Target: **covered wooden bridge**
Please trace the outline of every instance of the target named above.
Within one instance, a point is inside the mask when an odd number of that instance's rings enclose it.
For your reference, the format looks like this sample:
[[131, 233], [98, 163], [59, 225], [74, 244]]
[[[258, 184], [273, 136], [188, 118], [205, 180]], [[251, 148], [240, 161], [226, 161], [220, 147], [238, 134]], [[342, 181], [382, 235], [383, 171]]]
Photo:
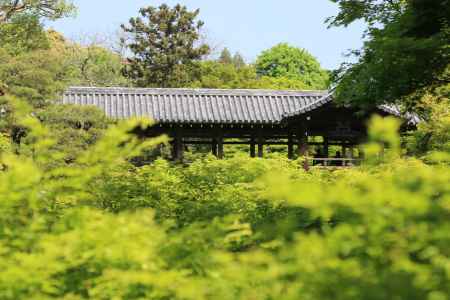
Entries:
[[400, 115], [399, 111], [391, 107], [381, 107], [370, 113], [361, 114], [349, 107], [342, 107], [335, 104], [331, 93], [327, 91], [292, 91], [193, 89], [156, 89], [72, 87], [63, 94], [63, 104], [94, 105], [104, 111], [108, 117], [120, 119], [135, 117], [148, 117], [156, 121], [157, 125], [149, 129], [145, 134], [151, 136], [166, 134], [171, 137], [172, 151], [174, 160], [182, 160], [185, 145], [210, 145], [212, 153], [220, 158], [224, 157], [224, 144], [239, 144], [248, 145], [251, 157], [263, 157], [265, 145], [286, 145], [289, 158], [306, 154], [310, 145], [318, 146], [322, 150], [318, 160], [328, 161], [330, 145], [339, 146], [343, 161], [353, 159], [354, 149], [366, 139], [366, 121], [373, 112], [383, 115]]

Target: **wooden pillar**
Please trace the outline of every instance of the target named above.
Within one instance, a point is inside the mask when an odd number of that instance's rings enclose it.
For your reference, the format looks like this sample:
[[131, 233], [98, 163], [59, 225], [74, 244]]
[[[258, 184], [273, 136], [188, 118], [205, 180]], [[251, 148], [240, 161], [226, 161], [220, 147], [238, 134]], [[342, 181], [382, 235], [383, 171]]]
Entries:
[[294, 157], [294, 148], [293, 135], [291, 134], [289, 134], [288, 141], [288, 159], [293, 159]]
[[221, 135], [217, 140], [217, 156], [219, 159], [223, 159], [224, 155], [224, 153], [223, 138]]
[[307, 155], [308, 149], [308, 139], [304, 130], [300, 130], [298, 133], [298, 154], [301, 156]]
[[258, 140], [258, 156], [259, 158], [263, 158], [264, 154], [264, 139], [261, 137], [259, 137]]
[[172, 153], [173, 157], [172, 157], [174, 161], [181, 162], [182, 162], [183, 158], [183, 150], [184, 150], [182, 138], [180, 135], [176, 135], [172, 143], [173, 147]]
[[[324, 136], [323, 139], [323, 145], [324, 149], [322, 150], [324, 150], [323, 155], [324, 153], [324, 158], [328, 159], [329, 157], [329, 141], [328, 137]], [[329, 161], [324, 161], [324, 166], [328, 166], [329, 165]]]
[[329, 141], [328, 137], [324, 136], [323, 138], [324, 140], [323, 144], [324, 148], [324, 154], [325, 158], [329, 158]]
[[300, 157], [306, 156], [303, 162], [303, 166], [304, 170], [308, 171], [309, 169], [309, 163], [307, 158], [308, 152], [308, 136], [307, 138], [305, 127], [301, 127], [297, 134], [298, 142], [298, 153]]
[[253, 136], [250, 141], [250, 156], [251, 158], [255, 158], [256, 156], [256, 146], [255, 139]]
[[343, 159], [347, 159], [347, 148], [345, 144], [343, 144], [342, 147], [342, 153], [341, 155], [343, 160], [342, 161], [342, 166], [346, 166], [348, 162], [349, 161], [347, 161]]
[[360, 146], [359, 144], [358, 149], [359, 154], [358, 152], [358, 158], [362, 160], [363, 159], [365, 158], [364, 152], [364, 148], [361, 144]]
[[171, 152], [171, 157], [173, 161], [175, 161], [177, 156], [177, 149], [175, 145], [175, 140], [172, 140], [170, 144]]
[[215, 156], [217, 157], [218, 155], [218, 144], [216, 139], [212, 139], [211, 148], [211, 153]]
[[349, 153], [348, 158], [353, 159], [347, 163], [349, 164], [347, 165], [353, 166], [354, 164], [354, 160], [353, 162], [354, 156], [354, 147], [352, 144], [348, 149]]

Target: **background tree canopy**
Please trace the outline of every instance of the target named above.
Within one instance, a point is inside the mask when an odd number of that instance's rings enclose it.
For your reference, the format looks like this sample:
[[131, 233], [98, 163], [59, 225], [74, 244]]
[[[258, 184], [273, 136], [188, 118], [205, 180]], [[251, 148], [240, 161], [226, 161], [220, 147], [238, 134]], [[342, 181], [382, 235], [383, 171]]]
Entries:
[[[337, 85], [336, 96], [347, 103], [363, 106], [371, 106], [383, 103], [402, 103], [407, 109], [420, 109], [420, 97], [426, 92], [439, 88], [442, 96], [442, 87], [449, 84], [450, 80], [449, 74], [450, 50], [449, 46], [450, 34], [450, 6], [447, 0], [438, 0], [376, 1], [372, 0], [360, 1], [332, 0], [340, 5], [341, 11], [337, 16], [329, 19], [329, 25], [334, 26], [345, 26], [357, 20], [362, 19], [368, 23], [367, 37], [363, 49], [353, 52], [359, 60], [356, 64], [344, 64], [336, 75]], [[443, 95], [448, 95], [448, 89]]]
[[221, 56], [218, 61], [211, 60], [200, 62], [200, 69], [199, 78], [188, 86], [196, 88], [214, 88], [237, 89], [278, 89], [301, 90], [310, 88], [309, 86], [299, 79], [294, 79], [283, 77], [279, 77], [261, 76], [257, 74], [255, 66], [251, 64], [246, 64], [238, 54], [232, 57], [230, 63], [225, 63], [223, 57]]
[[141, 17], [131, 18], [129, 26], [122, 25], [122, 29], [130, 35], [130, 40], [124, 40], [133, 55], [127, 59], [128, 62], [124, 69], [124, 74], [133, 80], [138, 87], [181, 87], [192, 81], [195, 77], [198, 66], [197, 62], [210, 51], [206, 44], [197, 45], [200, 37], [200, 30], [203, 25], [203, 21], [196, 21], [199, 10], [189, 12], [185, 6], [177, 5], [172, 8], [162, 4], [159, 8], [151, 7], [144, 8], [140, 10]]
[[284, 78], [302, 81], [305, 87], [311, 89], [326, 89], [329, 84], [329, 76], [328, 72], [322, 69], [318, 61], [304, 49], [293, 47], [285, 43], [281, 43], [268, 50], [262, 52], [256, 61], [256, 71], [259, 75], [277, 78]]
[[24, 31], [15, 29], [23, 27], [11, 27], [11, 32], [6, 30], [15, 23], [10, 23], [0, 30], [0, 41], [4, 42], [4, 47], [0, 47], [0, 80], [10, 93], [25, 98], [36, 107], [40, 107], [51, 102], [61, 92], [69, 85], [100, 86], [129, 86], [129, 81], [121, 75], [122, 65], [122, 57], [99, 45], [93, 44], [84, 46], [65, 39], [62, 35], [54, 31], [44, 31], [39, 24], [32, 28], [36, 34], [30, 39]]

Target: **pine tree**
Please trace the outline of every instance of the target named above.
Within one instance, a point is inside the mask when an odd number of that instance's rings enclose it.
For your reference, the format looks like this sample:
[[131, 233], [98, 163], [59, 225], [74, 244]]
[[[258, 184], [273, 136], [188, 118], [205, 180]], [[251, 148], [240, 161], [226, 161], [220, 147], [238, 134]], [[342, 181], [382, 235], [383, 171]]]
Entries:
[[229, 48], [224, 48], [222, 51], [218, 60], [220, 63], [227, 64], [231, 64], [233, 63], [233, 59], [229, 50], [227, 49]]
[[46, 18], [54, 20], [71, 14], [75, 11], [75, 6], [71, 2], [66, 0], [0, 0], [0, 24], [9, 22], [14, 17], [18, 15], [24, 14], [31, 15], [41, 18]]
[[164, 4], [159, 7], [148, 7], [140, 9], [140, 17], [131, 18], [128, 26], [122, 24], [122, 29], [132, 37], [130, 41], [122, 40], [129, 48], [133, 55], [128, 58], [128, 62], [124, 70], [124, 75], [132, 79], [137, 86], [144, 87], [182, 87], [194, 80], [198, 70], [198, 61], [209, 52], [209, 48], [205, 43], [197, 46], [200, 36], [199, 32], [203, 25], [203, 21], [196, 21], [199, 10], [191, 12], [184, 6], [176, 5], [173, 9]]

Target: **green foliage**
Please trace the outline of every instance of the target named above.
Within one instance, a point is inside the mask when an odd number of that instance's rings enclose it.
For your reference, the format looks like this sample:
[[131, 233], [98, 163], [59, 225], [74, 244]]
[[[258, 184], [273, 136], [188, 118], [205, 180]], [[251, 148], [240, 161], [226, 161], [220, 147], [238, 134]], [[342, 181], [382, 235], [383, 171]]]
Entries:
[[139, 168], [129, 165], [126, 159], [163, 141], [159, 139], [143, 143], [128, 132], [136, 126], [148, 126], [147, 122], [135, 121], [108, 129], [101, 140], [76, 157], [79, 164], [42, 169], [46, 161], [54, 159], [52, 134], [28, 113], [28, 108], [12, 100], [19, 123], [29, 129], [35, 150], [33, 160], [18, 154], [1, 155], [1, 163], [8, 167], [0, 174], [0, 298], [5, 299], [92, 299], [350, 299], [444, 299], [448, 293], [450, 195], [448, 167], [441, 165], [427, 165], [415, 159], [402, 159], [397, 156], [399, 139], [395, 133], [398, 123], [375, 119], [371, 135], [374, 144], [389, 146], [385, 154], [392, 153], [390, 163], [332, 173], [317, 170], [307, 173], [302, 171], [300, 162], [283, 159], [252, 159], [238, 156], [229, 160], [218, 160], [209, 156], [186, 167], [173, 165], [160, 159], [151, 165]]
[[[122, 82], [115, 71], [120, 63], [118, 57], [100, 47], [83, 47], [69, 42], [53, 31], [46, 35], [51, 48], [25, 41], [27, 34], [13, 27], [1, 27], [10, 46], [0, 47], [0, 81], [7, 83], [7, 95], [0, 94], [0, 299], [206, 299], [307, 299], [311, 300], [362, 299], [439, 300], [448, 298], [450, 275], [450, 201], [448, 85], [440, 83], [421, 99], [422, 110], [429, 116], [407, 140], [411, 150], [426, 156], [424, 161], [401, 157], [401, 140], [397, 133], [400, 124], [394, 119], [373, 118], [370, 124], [369, 143], [364, 150], [367, 158], [362, 167], [346, 170], [330, 171], [312, 168], [309, 172], [303, 170], [301, 161], [293, 161], [274, 156], [269, 159], [253, 159], [238, 155], [226, 160], [218, 160], [211, 156], [196, 159], [190, 165], [179, 165], [160, 159], [149, 165], [138, 167], [130, 163], [138, 156], [167, 141], [166, 137], [143, 140], [132, 133], [137, 129], [144, 130], [153, 124], [147, 120], [132, 120], [111, 124], [96, 108], [50, 105], [49, 100], [70, 81], [88, 84]], [[200, 76], [194, 84], [204, 87], [255, 88], [302, 86], [308, 84], [295, 77], [260, 77], [253, 66], [208, 61], [201, 63]], [[20, 101], [10, 95], [22, 95], [26, 101]], [[14, 31], [22, 40], [14, 41]]]
[[232, 56], [230, 52], [227, 48], [224, 48], [221, 53], [217, 61], [223, 64], [232, 64], [238, 69], [246, 66], [245, 60], [244, 59], [241, 54], [237, 52]]
[[197, 46], [200, 36], [199, 32], [203, 25], [202, 21], [196, 21], [199, 10], [189, 12], [185, 6], [177, 5], [173, 8], [163, 4], [159, 8], [149, 7], [140, 9], [140, 17], [130, 19], [130, 26], [122, 25], [122, 29], [130, 35], [130, 40], [123, 40], [133, 54], [127, 59], [128, 63], [124, 69], [124, 74], [135, 82], [138, 87], [182, 87], [192, 81], [198, 68], [197, 64], [200, 59], [209, 52], [209, 46], [202, 44]]
[[236, 68], [240, 68], [245, 66], [246, 64], [245, 60], [239, 52], [236, 52], [232, 59], [232, 62]]
[[[103, 112], [94, 107], [87, 107], [64, 105], [52, 105], [39, 113], [38, 117], [41, 121], [52, 133], [55, 143], [53, 149], [63, 154], [61, 158], [61, 162], [66, 163], [73, 163], [80, 153], [96, 143], [102, 136], [111, 121], [107, 120]], [[57, 161], [53, 161], [52, 164], [58, 163]], [[22, 144], [22, 149], [26, 146]], [[27, 140], [22, 141], [26, 144]], [[20, 151], [26, 151], [24, 148]]]
[[[180, 226], [185, 226], [197, 221], [210, 221], [218, 217], [224, 217], [228, 215], [240, 215], [246, 221], [250, 221], [254, 224], [268, 222], [266, 218], [270, 213], [274, 214], [277, 209], [260, 197], [260, 193], [265, 190], [264, 186], [254, 185], [255, 180], [271, 170], [278, 169], [286, 174], [290, 174], [294, 177], [302, 177], [301, 164], [286, 160], [250, 160], [245, 156], [238, 155], [228, 160], [218, 160], [210, 156], [195, 161], [187, 167], [173, 166], [162, 160], [158, 160], [150, 166], [135, 168], [131, 166], [125, 166], [96, 183], [97, 189], [98, 207], [116, 212], [144, 207], [156, 208], [157, 216], [161, 221], [169, 219], [174, 220]], [[172, 189], [175, 185], [178, 189]]]
[[69, 78], [70, 68], [61, 61], [61, 57], [56, 55], [52, 50], [40, 50], [23, 53], [13, 56], [9, 54], [0, 47], [0, 80], [6, 85], [8, 93], [28, 99], [29, 103], [36, 107], [43, 107], [49, 100], [53, 100], [58, 92], [63, 90], [66, 84], [63, 80]]
[[[50, 104], [68, 85], [99, 86], [129, 86], [128, 80], [121, 75], [122, 62], [119, 56], [104, 48], [96, 45], [84, 46], [68, 41], [60, 34], [54, 31], [47, 31], [41, 41], [36, 35], [36, 40], [30, 39], [20, 30], [17, 36], [5, 29], [5, 41], [10, 41], [0, 48], [0, 82], [5, 86], [8, 93], [28, 100], [34, 107], [40, 108]], [[17, 29], [13, 23], [6, 25]], [[42, 27], [39, 28], [38, 32], [43, 31]], [[16, 52], [9, 50], [14, 48]], [[0, 39], [2, 38], [0, 29]]]
[[[408, 139], [408, 148], [411, 153], [417, 155], [424, 155], [430, 152], [446, 153], [450, 153], [450, 101], [448, 97], [438, 100], [434, 95], [428, 94], [423, 97], [422, 101], [431, 111], [426, 114], [430, 117], [426, 121], [419, 124], [417, 131], [412, 132]], [[450, 161], [448, 157], [445, 160]]]
[[45, 32], [37, 17], [25, 15], [19, 15], [21, 16], [14, 17], [11, 22], [0, 25], [0, 44], [2, 48], [6, 50], [9, 54], [14, 55], [35, 50], [44, 49], [48, 49], [49, 43]]
[[[369, 137], [372, 142], [366, 145], [365, 149], [365, 153], [368, 157], [368, 162], [374, 163], [387, 162], [397, 159], [401, 153], [401, 143], [399, 135], [398, 136], [401, 123], [398, 119], [392, 117], [386, 118], [376, 116], [371, 119], [369, 126]], [[387, 147], [389, 151], [384, 151]]]
[[313, 214], [326, 220], [332, 219], [334, 225], [324, 228], [322, 233], [299, 234], [293, 246], [284, 250], [282, 257], [286, 262], [286, 275], [294, 276], [296, 284], [288, 291], [285, 299], [294, 299], [298, 297], [309, 299], [384, 299], [388, 298], [409, 299], [445, 299], [449, 293], [448, 286], [449, 239], [446, 233], [449, 229], [448, 188], [449, 172], [443, 167], [431, 168], [415, 160], [391, 162], [391, 166], [382, 168], [375, 173], [356, 171], [345, 174], [332, 185], [313, 184], [309, 183], [291, 186], [286, 196], [289, 202], [295, 206], [311, 208]]
[[259, 75], [277, 78], [286, 78], [301, 81], [304, 85], [310, 89], [326, 89], [329, 84], [329, 77], [328, 72], [322, 69], [318, 61], [304, 49], [296, 48], [284, 43], [281, 43], [268, 50], [262, 52], [262, 54], [257, 58], [256, 65], [256, 70]]
[[109, 87], [114, 86], [129, 86], [130, 84], [129, 80], [123, 76], [122, 71], [123, 63], [122, 58], [118, 55], [103, 47], [96, 45], [82, 46], [75, 44], [70, 44], [67, 49], [65, 56], [71, 66], [75, 68], [73, 76], [74, 77], [71, 81], [71, 85]]
[[278, 78], [257, 75], [255, 67], [251, 65], [243, 65], [237, 68], [234, 63], [230, 64], [226, 64], [214, 61], [205, 61], [200, 63], [200, 79], [190, 84], [189, 86], [197, 88], [214, 88], [237, 89], [279, 89], [302, 90], [309, 88], [301, 80], [282, 77]]
[[389, 1], [367, 0], [358, 1], [348, 0], [329, 0], [339, 5], [339, 11], [338, 15], [330, 18], [326, 21], [332, 26], [347, 26], [356, 21], [361, 19], [365, 21], [369, 26], [374, 27], [379, 23], [386, 24], [390, 22], [400, 14], [405, 7], [408, 1], [402, 0], [393, 0]]
[[282, 77], [277, 77], [263, 76], [259, 77], [257, 81], [253, 87], [256, 88], [268, 89], [285, 90], [305, 90], [313, 88], [302, 80], [294, 78]]
[[65, 0], [0, 0], [0, 26], [9, 21], [18, 15], [28, 15], [35, 16], [41, 18], [46, 18], [54, 20], [59, 18], [73, 14], [75, 8], [71, 1]]
[[369, 1], [334, 1], [340, 4], [341, 10], [338, 16], [330, 20], [332, 26], [347, 25], [359, 19], [365, 19], [369, 24], [363, 49], [354, 52], [359, 61], [355, 64], [344, 64], [337, 73], [335, 78], [338, 83], [336, 94], [337, 98], [344, 102], [362, 106], [371, 106], [383, 103], [399, 102], [409, 109], [417, 109], [421, 97], [428, 92], [428, 88], [433, 88], [449, 81], [449, 74], [445, 72], [448, 67], [450, 57], [449, 46], [450, 34], [449, 25], [450, 7], [447, 0]]
[[5, 154], [11, 153], [12, 152], [12, 148], [11, 139], [4, 133], [0, 133], [0, 155]]
[[205, 61], [200, 64], [200, 79], [193, 83], [191, 86], [201, 88], [251, 88], [257, 78], [254, 68], [247, 66], [238, 69], [231, 63], [225, 63], [213, 61]]

